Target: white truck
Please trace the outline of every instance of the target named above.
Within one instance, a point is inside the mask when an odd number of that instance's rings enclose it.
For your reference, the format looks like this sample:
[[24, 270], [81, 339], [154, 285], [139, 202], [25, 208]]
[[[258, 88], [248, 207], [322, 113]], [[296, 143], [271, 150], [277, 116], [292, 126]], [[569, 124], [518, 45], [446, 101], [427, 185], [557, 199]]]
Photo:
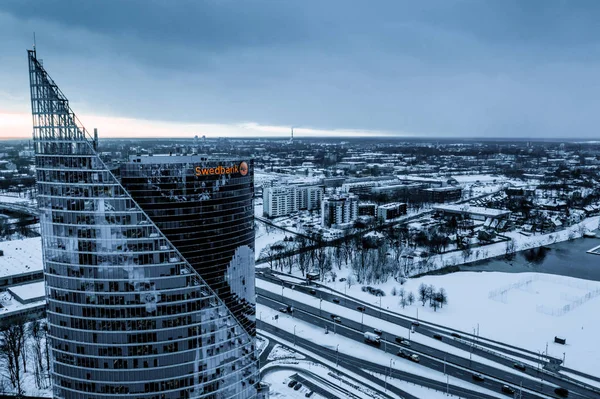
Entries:
[[364, 339], [367, 343], [378, 346], [381, 342], [381, 337], [375, 333], [371, 332], [365, 332], [364, 335]]

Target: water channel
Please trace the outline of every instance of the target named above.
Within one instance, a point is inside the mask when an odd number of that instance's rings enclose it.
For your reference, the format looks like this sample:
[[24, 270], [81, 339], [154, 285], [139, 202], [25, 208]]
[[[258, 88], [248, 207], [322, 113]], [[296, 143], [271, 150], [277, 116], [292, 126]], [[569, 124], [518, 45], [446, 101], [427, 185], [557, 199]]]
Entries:
[[[562, 242], [520, 252], [511, 260], [506, 260], [504, 256], [458, 267], [460, 271], [476, 271], [521, 272], [536, 272], [561, 275], [591, 280], [600, 281], [600, 255], [586, 253], [591, 249], [600, 245], [600, 238], [581, 238], [570, 241]], [[596, 231], [596, 235], [600, 236], [600, 232]]]

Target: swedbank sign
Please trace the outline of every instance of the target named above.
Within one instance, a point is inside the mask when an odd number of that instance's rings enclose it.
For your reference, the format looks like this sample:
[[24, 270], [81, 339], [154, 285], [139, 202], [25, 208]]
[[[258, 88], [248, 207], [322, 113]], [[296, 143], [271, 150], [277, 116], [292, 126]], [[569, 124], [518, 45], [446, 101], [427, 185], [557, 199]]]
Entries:
[[195, 174], [198, 176], [221, 175], [226, 174], [234, 174], [238, 173], [245, 177], [248, 173], [248, 164], [244, 161], [239, 164], [234, 165], [227, 167], [222, 166], [218, 166], [213, 168], [199, 167], [199, 166], [195, 168]]

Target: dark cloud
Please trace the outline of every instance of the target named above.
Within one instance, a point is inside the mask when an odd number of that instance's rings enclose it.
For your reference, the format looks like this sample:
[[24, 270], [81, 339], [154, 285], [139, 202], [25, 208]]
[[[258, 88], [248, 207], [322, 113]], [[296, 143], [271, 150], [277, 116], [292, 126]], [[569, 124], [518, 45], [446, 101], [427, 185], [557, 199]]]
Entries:
[[133, 1], [3, 0], [0, 7], [0, 65], [1, 108], [20, 107], [20, 102], [8, 104], [3, 98], [22, 98], [27, 89], [24, 50], [31, 42], [31, 31], [36, 31], [40, 53], [54, 79], [84, 112], [163, 120], [214, 123], [256, 122], [262, 124], [411, 132], [425, 135], [486, 136], [593, 136], [600, 121], [598, 96], [599, 30], [600, 3], [589, 1], [525, 1], [441, 0], [424, 2], [404, 1], [277, 1], [273, 0]]

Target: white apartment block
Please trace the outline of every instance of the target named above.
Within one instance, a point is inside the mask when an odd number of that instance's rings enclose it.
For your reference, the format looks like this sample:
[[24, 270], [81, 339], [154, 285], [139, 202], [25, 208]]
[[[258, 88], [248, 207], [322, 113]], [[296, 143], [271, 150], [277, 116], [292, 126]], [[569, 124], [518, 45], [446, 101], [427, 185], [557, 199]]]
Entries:
[[323, 196], [323, 188], [318, 186], [276, 186], [274, 187], [268, 187], [263, 189], [263, 216], [270, 217], [276, 217], [288, 215], [299, 210], [312, 210], [319, 209]]
[[322, 204], [322, 226], [327, 227], [338, 226], [350, 223], [354, 221], [358, 218], [358, 197], [352, 194], [347, 194], [343, 195], [336, 195], [323, 199]]

